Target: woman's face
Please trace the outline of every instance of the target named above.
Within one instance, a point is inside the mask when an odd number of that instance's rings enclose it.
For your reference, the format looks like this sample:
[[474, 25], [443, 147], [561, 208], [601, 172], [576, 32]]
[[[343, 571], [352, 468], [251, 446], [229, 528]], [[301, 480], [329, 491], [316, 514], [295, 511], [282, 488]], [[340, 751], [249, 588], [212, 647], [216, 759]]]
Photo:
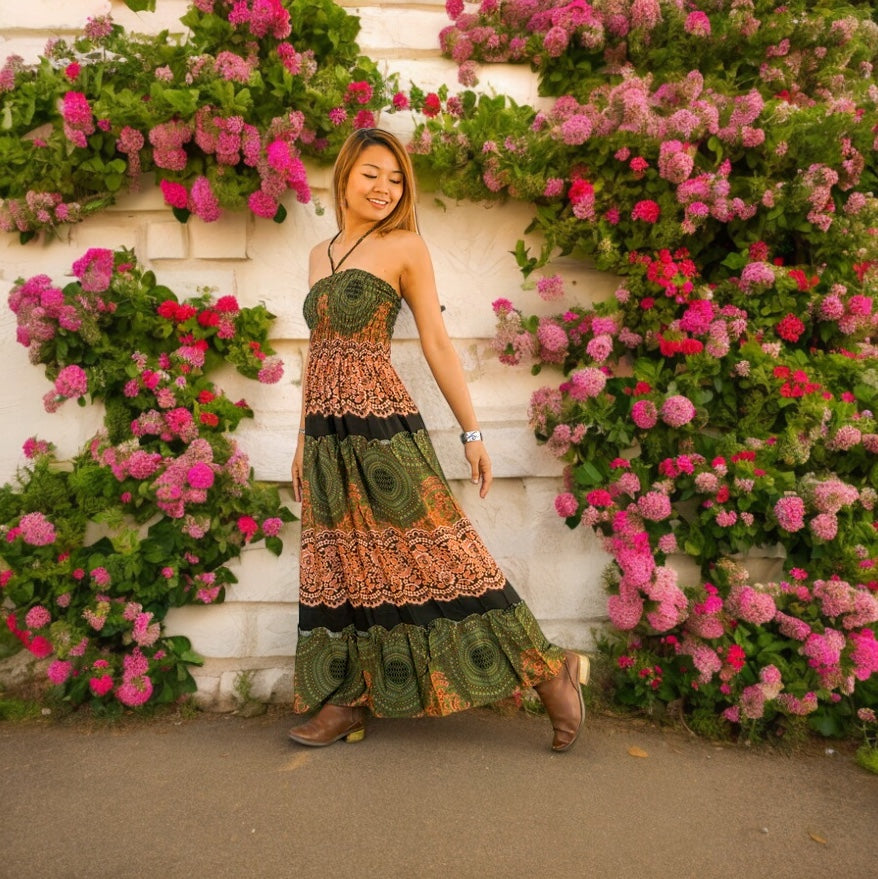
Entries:
[[404, 179], [403, 174], [392, 152], [384, 146], [373, 144], [363, 149], [353, 166], [345, 189], [345, 212], [351, 220], [356, 219], [377, 223], [389, 216], [397, 205], [404, 191]]

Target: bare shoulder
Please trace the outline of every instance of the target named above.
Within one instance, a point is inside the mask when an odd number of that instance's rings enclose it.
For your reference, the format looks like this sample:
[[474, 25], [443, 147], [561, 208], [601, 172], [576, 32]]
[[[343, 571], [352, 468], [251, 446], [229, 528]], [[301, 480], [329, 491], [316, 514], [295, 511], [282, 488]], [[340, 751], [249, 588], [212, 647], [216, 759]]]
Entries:
[[309, 284], [312, 285], [319, 279], [328, 274], [330, 269], [327, 251], [331, 239], [325, 239], [314, 246], [309, 253], [309, 260], [308, 264], [309, 272]]
[[418, 233], [406, 230], [399, 229], [388, 232], [384, 239], [389, 252], [393, 254], [393, 260], [399, 267], [399, 273], [402, 277], [410, 271], [422, 269], [430, 264], [430, 257], [428, 248], [425, 241]]

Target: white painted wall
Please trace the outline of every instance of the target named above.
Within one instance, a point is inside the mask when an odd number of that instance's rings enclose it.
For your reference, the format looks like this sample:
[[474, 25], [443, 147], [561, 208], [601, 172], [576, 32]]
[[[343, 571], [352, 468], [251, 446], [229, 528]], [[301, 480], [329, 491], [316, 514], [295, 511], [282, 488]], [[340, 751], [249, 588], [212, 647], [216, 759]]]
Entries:
[[[529, 207], [519, 204], [485, 207], [467, 203], [436, 205], [433, 193], [424, 193], [419, 208], [422, 232], [430, 247], [449, 330], [457, 346], [493, 460], [497, 481], [485, 502], [469, 482], [455, 422], [423, 362], [410, 316], [400, 316], [393, 359], [423, 412], [441, 460], [459, 498], [489, 546], [552, 640], [567, 647], [593, 647], [591, 629], [605, 618], [600, 576], [608, 559], [593, 536], [581, 528], [571, 533], [554, 513], [553, 500], [559, 488], [560, 463], [536, 445], [525, 419], [530, 392], [545, 382], [526, 371], [500, 366], [489, 347], [495, 324], [490, 302], [503, 295], [531, 314], [558, 310], [521, 289], [521, 277], [510, 253], [529, 220]], [[287, 200], [288, 219], [281, 225], [239, 214], [206, 225], [193, 218], [183, 227], [165, 209], [159, 191], [146, 181], [142, 191], [52, 239], [41, 238], [21, 247], [15, 235], [0, 235], [0, 336], [6, 380], [0, 384], [0, 480], [7, 481], [23, 462], [21, 443], [33, 433], [55, 442], [63, 456], [73, 455], [100, 424], [100, 413], [68, 404], [53, 416], [43, 412], [41, 399], [49, 384], [15, 341], [14, 317], [4, 304], [14, 280], [42, 272], [59, 279], [88, 247], [131, 246], [162, 282], [182, 296], [208, 284], [248, 305], [263, 301], [276, 316], [273, 343], [285, 361], [286, 376], [280, 385], [262, 386], [231, 373], [217, 382], [233, 397], [244, 395], [255, 409], [255, 420], [243, 422], [235, 434], [251, 457], [258, 478], [286, 485], [299, 415], [301, 360], [307, 330], [300, 310], [307, 288], [307, 253], [314, 242], [335, 232], [332, 210], [319, 217], [314, 207]], [[286, 527], [284, 554], [279, 560], [259, 547], [246, 549], [237, 566], [240, 582], [229, 590], [223, 606], [177, 608], [168, 618], [168, 631], [188, 635], [207, 661], [197, 672], [200, 703], [218, 708], [232, 707], [234, 682], [241, 670], [253, 670], [253, 696], [282, 701], [290, 696], [297, 621], [297, 524]], [[361, 18], [360, 48], [389, 71], [430, 90], [444, 83], [456, 90], [456, 66], [439, 55], [438, 31], [448, 23], [442, 0], [393, 0], [370, 4], [341, 3]], [[108, 12], [128, 29], [143, 32], [181, 29], [178, 20], [188, 5], [184, 0], [158, 0], [156, 13], [132, 14], [120, 0], [30, 0], [26, 3], [3, 0], [0, 4], [0, 60], [13, 52], [35, 60], [49, 37], [76, 34], [88, 17]], [[537, 103], [535, 78], [525, 66], [495, 65], [484, 69], [480, 88], [510, 94], [519, 102]], [[571, 281], [581, 304], [611, 295], [614, 280], [577, 263], [565, 262], [552, 267]], [[328, 171], [312, 168], [310, 182], [317, 201], [329, 208]], [[411, 122], [399, 114], [383, 121], [404, 138], [411, 129]]]

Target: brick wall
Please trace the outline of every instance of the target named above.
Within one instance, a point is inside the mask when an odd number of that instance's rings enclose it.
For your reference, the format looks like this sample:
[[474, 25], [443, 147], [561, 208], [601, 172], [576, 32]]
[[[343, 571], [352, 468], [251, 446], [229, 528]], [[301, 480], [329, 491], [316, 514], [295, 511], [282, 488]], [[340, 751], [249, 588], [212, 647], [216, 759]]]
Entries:
[[[419, 209], [422, 232], [430, 247], [449, 331], [459, 351], [492, 458], [497, 481], [485, 502], [468, 482], [456, 424], [421, 357], [413, 322], [403, 310], [394, 345], [394, 361], [424, 413], [440, 458], [460, 500], [513, 583], [532, 608], [550, 638], [567, 647], [592, 647], [591, 629], [605, 617], [600, 575], [608, 558], [590, 533], [566, 530], [554, 512], [553, 501], [559, 487], [560, 464], [534, 442], [525, 418], [529, 394], [543, 382], [524, 371], [501, 367], [489, 348], [495, 320], [489, 303], [503, 295], [534, 314], [555, 310], [521, 287], [521, 278], [510, 252], [529, 220], [529, 207], [518, 204], [488, 207], [446, 201], [440, 207], [431, 193], [423, 193]], [[163, 283], [183, 297], [206, 285], [236, 296], [245, 306], [263, 302], [276, 316], [273, 344], [286, 362], [282, 384], [262, 387], [231, 372], [217, 381], [233, 399], [245, 395], [257, 414], [235, 432], [261, 479], [287, 484], [299, 413], [299, 386], [306, 330], [300, 307], [307, 291], [307, 253], [314, 242], [334, 232], [333, 214], [287, 200], [288, 218], [282, 225], [240, 214], [207, 225], [193, 218], [184, 226], [173, 220], [158, 191], [147, 182], [140, 193], [122, 198], [113, 208], [61, 233], [61, 238], [39, 238], [22, 247], [15, 236], [0, 236], [0, 295], [3, 301], [16, 278], [42, 272], [59, 279], [88, 247], [132, 247]], [[284, 532], [285, 552], [279, 560], [259, 547], [247, 549], [236, 566], [239, 579], [221, 606], [176, 608], [166, 621], [169, 632], [188, 635], [207, 662], [197, 673], [201, 703], [223, 709], [233, 704], [235, 678], [243, 671], [253, 671], [253, 695], [282, 701], [289, 697], [296, 638], [298, 529], [294, 523]], [[8, 480], [22, 463], [21, 442], [33, 433], [55, 442], [62, 455], [73, 455], [100, 425], [100, 412], [68, 404], [52, 416], [42, 410], [41, 397], [49, 387], [40, 370], [28, 363], [25, 349], [15, 343], [13, 314], [0, 309], [0, 337], [7, 377], [0, 387], [0, 480]], [[441, 0], [342, 5], [361, 18], [360, 47], [388, 73], [397, 72], [404, 88], [411, 80], [426, 89], [456, 85], [456, 67], [438, 54], [438, 31], [448, 22]], [[89, 17], [110, 11], [117, 22], [135, 31], [181, 30], [179, 19], [188, 4], [182, 0], [158, 0], [156, 13], [133, 14], [119, 0], [30, 0], [26, 3], [0, 2], [0, 58], [15, 52], [33, 61], [51, 36], [73, 36]], [[525, 66], [495, 65], [483, 69], [480, 88], [509, 94], [520, 102], [538, 103], [535, 78]], [[555, 266], [581, 304], [610, 295], [614, 281], [577, 263], [560, 261]], [[309, 178], [316, 200], [329, 208], [328, 171], [312, 168]], [[383, 121], [404, 138], [412, 126], [401, 114]]]

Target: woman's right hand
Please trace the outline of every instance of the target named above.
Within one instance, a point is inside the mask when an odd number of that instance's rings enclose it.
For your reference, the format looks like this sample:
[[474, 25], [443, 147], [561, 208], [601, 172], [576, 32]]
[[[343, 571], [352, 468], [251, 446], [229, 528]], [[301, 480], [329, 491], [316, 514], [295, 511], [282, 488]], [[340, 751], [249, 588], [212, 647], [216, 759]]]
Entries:
[[303, 470], [304, 448], [304, 435], [299, 433], [299, 439], [291, 467], [291, 475], [293, 495], [296, 502], [301, 502], [303, 493]]

